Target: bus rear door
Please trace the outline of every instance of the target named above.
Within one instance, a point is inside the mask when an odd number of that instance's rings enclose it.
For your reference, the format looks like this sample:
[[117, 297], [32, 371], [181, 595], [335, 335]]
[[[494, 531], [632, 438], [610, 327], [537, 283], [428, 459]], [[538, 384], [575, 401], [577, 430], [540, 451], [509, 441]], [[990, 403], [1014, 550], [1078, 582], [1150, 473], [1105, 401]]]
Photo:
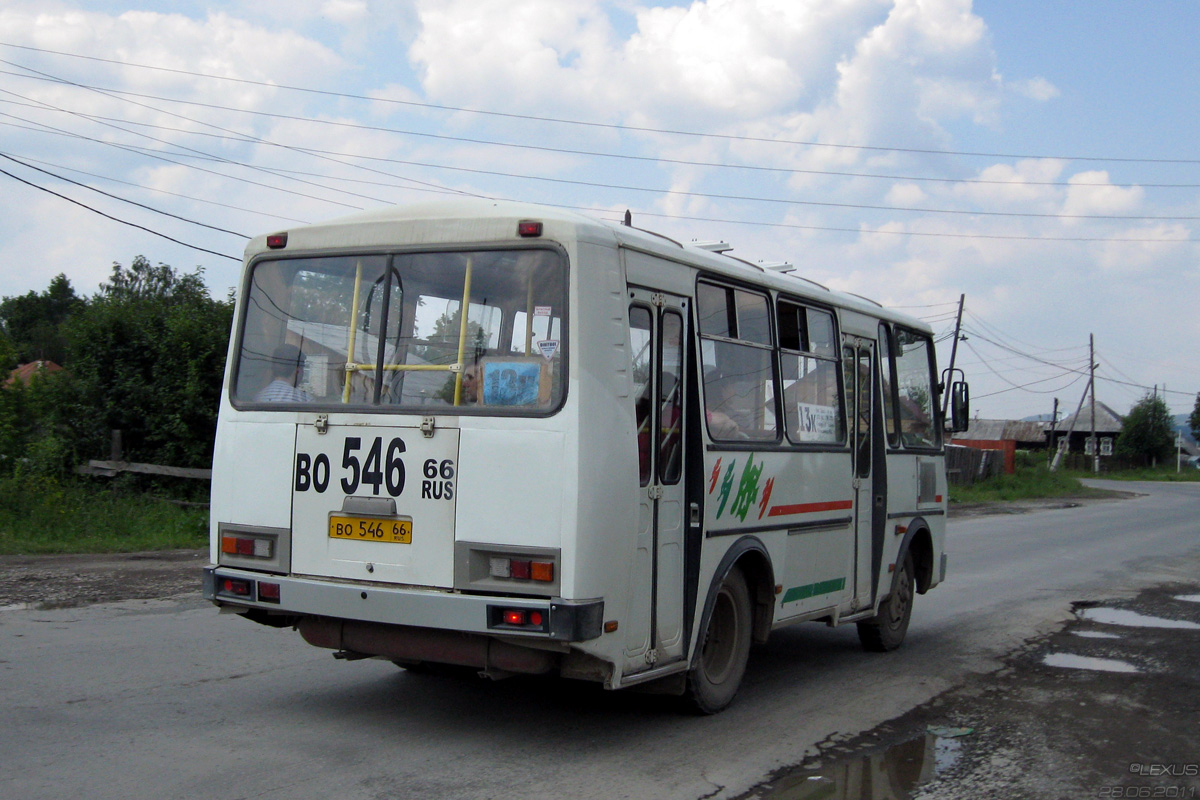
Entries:
[[631, 578], [633, 605], [626, 640], [625, 673], [637, 672], [683, 658], [687, 638], [684, 634], [684, 563], [686, 520], [684, 474], [685, 444], [684, 413], [688, 376], [685, 362], [687, 317], [685, 298], [640, 288], [631, 288], [630, 323], [639, 460], [638, 535]]
[[873, 341], [847, 335], [844, 339], [843, 360], [852, 460], [854, 495], [854, 530], [855, 542], [852, 573], [854, 577], [854, 611], [868, 608], [874, 603], [873, 589], [878, 583], [887, 508], [887, 491], [881, 411], [877, 402], [878, 371]]

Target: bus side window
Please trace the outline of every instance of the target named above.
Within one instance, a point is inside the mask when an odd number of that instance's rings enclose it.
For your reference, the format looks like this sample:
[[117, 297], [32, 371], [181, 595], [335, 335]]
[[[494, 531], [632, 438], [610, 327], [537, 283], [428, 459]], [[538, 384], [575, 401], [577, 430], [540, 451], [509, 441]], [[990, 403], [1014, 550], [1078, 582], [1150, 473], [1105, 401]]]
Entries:
[[785, 428], [789, 440], [795, 443], [818, 443], [841, 444], [845, 439], [845, 426], [837, 377], [837, 366], [832, 314], [825, 310], [801, 306], [782, 300], [778, 304], [778, 323], [782, 377], [782, 393]]
[[897, 327], [895, 353], [899, 410], [899, 424], [901, 441], [905, 447], [920, 448], [936, 447], [940, 445], [940, 432], [935, 424], [934, 389], [932, 374], [932, 345], [926, 336]]
[[648, 486], [651, 475], [651, 452], [652, 444], [651, 419], [652, 415], [651, 376], [653, 354], [651, 350], [651, 311], [647, 308], [635, 305], [629, 308], [631, 354], [635, 411], [635, 421], [637, 434], [640, 486]]
[[764, 441], [777, 439], [776, 404], [776, 375], [766, 294], [700, 283], [697, 290], [697, 304], [701, 330], [705, 408], [709, 434], [715, 440], [735, 441], [749, 439]]
[[896, 367], [890, 330], [886, 323], [881, 323], [879, 327], [879, 346], [885, 429], [889, 447], [900, 447], [900, 434], [896, 409], [897, 400], [896, 393]]

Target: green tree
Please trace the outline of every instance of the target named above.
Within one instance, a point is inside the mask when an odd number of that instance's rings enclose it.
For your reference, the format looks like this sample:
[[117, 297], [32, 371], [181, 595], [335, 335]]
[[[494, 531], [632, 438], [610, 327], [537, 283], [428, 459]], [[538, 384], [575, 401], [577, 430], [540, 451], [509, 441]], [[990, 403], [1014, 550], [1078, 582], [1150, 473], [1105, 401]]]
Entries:
[[6, 334], [0, 331], [0, 384], [7, 378], [8, 373], [19, 364], [18, 353], [15, 346]]
[[1198, 393], [1196, 399], [1194, 407], [1188, 419], [1189, 426], [1194, 440], [1200, 444], [1200, 393]]
[[1116, 454], [1146, 464], [1156, 461], [1165, 461], [1171, 458], [1174, 444], [1173, 423], [1166, 402], [1158, 397], [1147, 395], [1133, 407], [1124, 419], [1123, 429], [1117, 443]]
[[203, 466], [210, 463], [233, 301], [213, 301], [204, 285], [200, 268], [185, 275], [164, 264], [153, 266], [140, 255], [126, 268], [115, 262], [110, 279], [84, 308], [71, 316], [65, 326], [70, 379], [55, 387], [54, 405], [59, 426], [69, 429], [81, 457], [102, 457], [109, 453], [112, 429], [122, 430], [126, 459], [181, 466]]
[[66, 344], [62, 329], [65, 322], [71, 315], [86, 305], [86, 301], [78, 296], [64, 274], [60, 274], [52, 279], [46, 291], [39, 293], [31, 291], [24, 295], [3, 298], [0, 302], [0, 324], [16, 350], [20, 363], [43, 359], [62, 364], [66, 355]]

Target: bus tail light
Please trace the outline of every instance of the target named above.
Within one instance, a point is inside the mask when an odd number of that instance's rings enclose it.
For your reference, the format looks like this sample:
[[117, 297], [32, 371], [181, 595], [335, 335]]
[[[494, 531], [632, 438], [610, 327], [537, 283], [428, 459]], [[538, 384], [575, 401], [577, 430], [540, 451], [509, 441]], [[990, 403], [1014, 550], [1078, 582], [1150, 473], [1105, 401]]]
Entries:
[[221, 594], [230, 595], [238, 597], [251, 598], [253, 595], [253, 590], [254, 586], [253, 581], [243, 579], [231, 578], [221, 578], [219, 586]]
[[491, 577], [523, 581], [554, 582], [554, 562], [518, 558], [498, 557], [494, 556], [489, 559], [489, 570]]
[[226, 554], [267, 559], [272, 558], [273, 554], [272, 540], [268, 538], [226, 534], [221, 537], [221, 551]]
[[268, 582], [258, 582], [258, 598], [261, 602], [280, 603], [280, 584]]
[[508, 608], [500, 606], [488, 606], [488, 627], [492, 629], [509, 630], [517, 630], [535, 632], [548, 632], [549, 613], [547, 609], [529, 608]]
[[505, 594], [509, 593], [553, 597], [561, 592], [562, 568], [561, 554], [558, 549], [520, 545], [455, 542], [454, 587], [461, 591]]
[[518, 222], [518, 236], [525, 238], [541, 237], [543, 230], [543, 223], [539, 221], [526, 220]]

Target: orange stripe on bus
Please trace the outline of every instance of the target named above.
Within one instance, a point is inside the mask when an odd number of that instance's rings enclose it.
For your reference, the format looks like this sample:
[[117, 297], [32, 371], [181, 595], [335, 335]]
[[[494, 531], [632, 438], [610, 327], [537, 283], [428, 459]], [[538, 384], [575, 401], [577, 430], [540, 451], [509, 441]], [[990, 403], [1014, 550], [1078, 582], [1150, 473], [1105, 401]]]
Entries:
[[770, 509], [767, 516], [769, 517], [839, 510], [849, 510], [853, 508], [853, 500], [837, 501], [775, 506]]

